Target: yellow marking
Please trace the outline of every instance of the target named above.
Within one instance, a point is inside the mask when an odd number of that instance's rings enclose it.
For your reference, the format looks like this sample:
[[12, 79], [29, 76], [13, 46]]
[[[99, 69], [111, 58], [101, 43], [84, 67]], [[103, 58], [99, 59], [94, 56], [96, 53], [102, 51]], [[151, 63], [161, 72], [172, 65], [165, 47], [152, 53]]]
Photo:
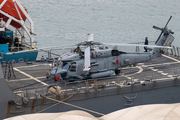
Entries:
[[41, 81], [36, 78], [35, 78], [32, 76], [16, 68], [13, 69], [21, 73], [22, 74], [23, 74], [36, 81], [44, 85], [49, 85]]

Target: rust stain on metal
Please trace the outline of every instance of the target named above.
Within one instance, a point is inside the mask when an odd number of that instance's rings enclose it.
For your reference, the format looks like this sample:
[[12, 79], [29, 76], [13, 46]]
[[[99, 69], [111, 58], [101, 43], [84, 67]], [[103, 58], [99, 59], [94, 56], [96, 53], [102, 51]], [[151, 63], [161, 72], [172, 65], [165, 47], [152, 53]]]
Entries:
[[41, 101], [41, 103], [42, 105], [46, 103], [46, 98], [42, 98]]
[[78, 101], [80, 96], [78, 92], [77, 97]]
[[10, 113], [12, 105], [8, 102], [8, 105], [6, 118], [10, 117], [10, 115], [9, 117]]
[[59, 101], [61, 96], [59, 95], [58, 95], [58, 99]]
[[47, 102], [47, 98], [44, 99], [44, 104], [48, 103]]
[[63, 97], [65, 97], [63, 99], [67, 98], [66, 97], [66, 95], [65, 93]]
[[26, 111], [24, 110], [20, 111], [10, 111], [10, 113], [16, 114], [21, 113]]
[[34, 98], [32, 102], [31, 113], [34, 113], [34, 107], [36, 100]]

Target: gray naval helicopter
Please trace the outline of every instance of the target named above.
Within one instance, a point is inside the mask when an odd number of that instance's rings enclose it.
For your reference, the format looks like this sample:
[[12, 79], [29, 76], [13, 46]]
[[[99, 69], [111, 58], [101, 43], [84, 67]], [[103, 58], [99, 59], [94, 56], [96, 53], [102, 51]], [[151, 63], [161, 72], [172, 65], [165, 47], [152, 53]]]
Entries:
[[[163, 52], [167, 52], [167, 50], [172, 47], [168, 47], [166, 46], [171, 46], [172, 43], [174, 39], [175, 38], [171, 35], [175, 33], [173, 32], [167, 28], [167, 26], [172, 16], [171, 16], [163, 29], [155, 26], [152, 27], [154, 28], [162, 31], [157, 40], [154, 46], [148, 45], [127, 44], [113, 43], [104, 43], [94, 42], [93, 39], [93, 34], [89, 34], [88, 37], [88, 41], [82, 42], [76, 45], [79, 46], [84, 46], [85, 50], [80, 52], [79, 54], [77, 53], [68, 53], [64, 54], [60, 57], [59, 58], [56, 64], [51, 71], [51, 77], [54, 77], [59, 76], [60, 80], [66, 80], [70, 81], [71, 80], [82, 79], [95, 78], [102, 77], [111, 76], [116, 74], [117, 76], [120, 72], [120, 68], [125, 67], [129, 65], [134, 65], [138, 63], [145, 62], [160, 56]], [[152, 51], [138, 53], [136, 52], [124, 52], [114, 49], [110, 49], [108, 48], [109, 44], [111, 46], [115, 45], [116, 46], [138, 46], [153, 47]], [[101, 46], [104, 45], [103, 47]]]

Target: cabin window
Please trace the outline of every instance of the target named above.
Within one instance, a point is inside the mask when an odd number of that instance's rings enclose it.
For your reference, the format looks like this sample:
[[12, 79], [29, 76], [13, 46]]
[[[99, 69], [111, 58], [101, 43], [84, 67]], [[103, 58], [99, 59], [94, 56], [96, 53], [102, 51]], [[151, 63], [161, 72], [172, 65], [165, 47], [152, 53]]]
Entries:
[[112, 52], [112, 56], [118, 56], [119, 55], [119, 51], [117, 50], [112, 50], [111, 54]]
[[108, 46], [105, 46], [105, 49], [108, 49]]
[[69, 70], [69, 71], [74, 72], [76, 72], [76, 64], [72, 64]]
[[126, 52], [124, 52], [116, 50], [112, 50], [111, 54], [113, 55], [111, 56], [119, 56], [121, 54], [126, 54]]

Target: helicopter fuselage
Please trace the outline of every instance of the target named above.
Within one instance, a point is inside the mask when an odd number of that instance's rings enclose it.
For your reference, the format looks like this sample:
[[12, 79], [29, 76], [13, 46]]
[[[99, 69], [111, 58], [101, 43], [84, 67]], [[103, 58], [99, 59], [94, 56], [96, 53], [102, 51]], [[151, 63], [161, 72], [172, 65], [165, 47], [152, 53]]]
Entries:
[[[171, 46], [172, 42], [174, 41], [174, 37], [171, 35], [175, 33], [173, 32], [167, 28], [167, 24], [168, 24], [172, 16], [171, 16], [163, 29], [156, 26], [152, 27], [159, 30], [161, 30], [161, 32], [158, 38], [155, 43], [154, 49], [151, 50], [153, 51], [147, 52], [143, 52], [139, 53], [135, 52], [134, 53], [126, 52], [122, 52], [118, 50], [114, 49], [110, 49], [106, 46], [100, 47], [102, 46], [96, 47], [94, 48], [95, 45], [123, 45], [118, 43], [113, 43], [109, 44], [105, 43], [103, 44], [98, 42], [94, 42], [93, 39], [93, 34], [88, 34], [88, 41], [87, 41], [82, 42], [76, 45], [79, 46], [77, 47], [82, 46], [86, 47], [84, 51], [82, 52], [77, 52], [80, 54], [71, 53], [67, 53], [61, 56], [58, 61], [56, 66], [52, 69], [51, 73], [51, 77], [60, 76], [60, 79], [68, 80], [73, 79], [80, 79], [93, 78], [109, 76], [120, 73], [120, 69], [118, 68], [124, 67], [129, 65], [133, 65], [153, 59], [160, 56], [162, 52], [168, 52], [167, 48], [163, 48], [161, 47], [167, 46]], [[123, 44], [125, 46], [126, 45], [126, 46], [129, 44]], [[130, 46], [134, 46], [136, 45], [132, 45]], [[145, 44], [144, 47], [146, 46], [147, 47]]]
[[137, 63], [146, 61], [151, 59], [151, 52], [136, 53], [132, 53], [122, 52], [117, 50], [113, 50], [106, 47], [105, 48], [99, 47], [100, 48], [91, 49], [90, 54], [90, 63], [91, 67], [89, 71], [83, 71], [84, 67], [84, 57], [76, 53], [69, 53], [62, 55], [67, 57], [59, 58], [57, 65], [53, 69], [51, 72], [52, 77], [55, 76], [60, 76], [60, 79], [66, 79], [64, 80], [74, 79], [79, 78], [77, 79], [93, 78], [100, 77], [111, 76], [115, 74], [119, 74], [121, 70], [117, 69], [123, 67], [130, 65], [134, 65]]

